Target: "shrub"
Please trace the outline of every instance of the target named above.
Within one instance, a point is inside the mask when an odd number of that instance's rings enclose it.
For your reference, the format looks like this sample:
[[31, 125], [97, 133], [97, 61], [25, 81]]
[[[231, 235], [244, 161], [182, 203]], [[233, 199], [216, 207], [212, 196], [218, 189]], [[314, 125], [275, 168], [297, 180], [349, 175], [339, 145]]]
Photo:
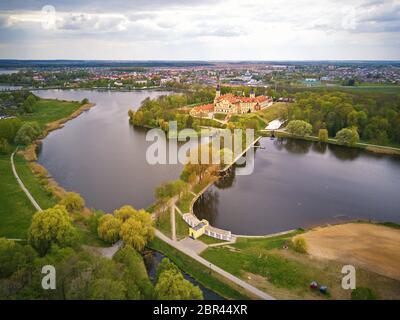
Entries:
[[328, 140], [328, 130], [326, 129], [320, 129], [319, 131], [318, 138], [319, 136], [319, 141], [323, 142], [327, 142]]
[[300, 253], [307, 253], [307, 245], [306, 240], [302, 237], [297, 237], [293, 239], [293, 244], [295, 251], [299, 252]]
[[67, 192], [63, 199], [60, 202], [60, 204], [65, 206], [68, 212], [72, 213], [75, 212], [79, 212], [83, 210], [85, 205], [84, 199], [77, 193], [73, 192]]

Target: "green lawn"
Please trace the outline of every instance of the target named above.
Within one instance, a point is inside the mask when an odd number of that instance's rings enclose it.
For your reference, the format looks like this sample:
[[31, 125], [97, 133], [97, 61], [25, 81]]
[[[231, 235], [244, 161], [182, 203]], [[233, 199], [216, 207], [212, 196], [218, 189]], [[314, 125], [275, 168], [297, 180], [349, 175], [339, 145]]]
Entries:
[[81, 106], [79, 102], [67, 101], [54, 100], [46, 99], [41, 99], [35, 104], [33, 113], [24, 115], [20, 117], [23, 121], [37, 121], [42, 128], [44, 128], [46, 124], [69, 116]]
[[177, 212], [175, 212], [176, 217], [176, 235], [178, 240], [182, 239], [188, 236], [189, 234], [189, 227], [183, 219], [181, 215]]
[[0, 159], [0, 207], [0, 237], [15, 238], [19, 238], [26, 239], [27, 231], [29, 227], [32, 215], [35, 211], [34, 208], [24, 193], [20, 188], [12, 172], [9, 155], [5, 156], [1, 154]]
[[224, 243], [224, 242], [226, 243], [227, 241], [222, 240], [211, 237], [206, 235], [204, 235], [200, 236], [197, 240], [199, 240], [205, 243], [206, 244], [211, 244]]
[[158, 217], [155, 224], [156, 228], [162, 232], [165, 235], [170, 238], [171, 238], [172, 233], [171, 230], [171, 220], [170, 212], [169, 208], [166, 212], [158, 216]]
[[176, 204], [179, 209], [180, 209], [182, 213], [186, 213], [190, 212], [190, 206], [191, 202], [195, 196], [190, 192], [188, 192], [188, 193], [179, 200], [178, 200]]
[[[1, 155], [0, 158], [0, 210], [0, 235], [9, 238], [19, 238], [26, 239], [27, 231], [30, 225], [32, 215], [35, 213], [35, 209], [18, 184], [12, 172], [10, 160], [10, 156]], [[15, 156], [14, 161], [15, 161], [16, 169], [21, 179], [43, 209], [54, 205], [56, 201], [52, 196], [48, 194], [35, 176], [34, 176], [25, 160], [19, 156]]]
[[212, 290], [222, 296], [228, 299], [250, 299], [243, 290], [243, 289], [226, 279], [215, 273], [210, 273], [209, 269], [201, 264], [157, 238], [155, 238], [152, 242], [148, 244], [148, 247], [164, 254], [182, 270], [194, 278], [204, 286]]

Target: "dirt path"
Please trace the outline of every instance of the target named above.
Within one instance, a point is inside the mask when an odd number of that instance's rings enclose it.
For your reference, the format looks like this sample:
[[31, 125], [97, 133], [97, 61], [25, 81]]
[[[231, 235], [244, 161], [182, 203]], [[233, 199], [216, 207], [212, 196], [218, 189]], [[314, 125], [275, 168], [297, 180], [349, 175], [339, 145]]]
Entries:
[[346, 224], [317, 228], [300, 236], [306, 239], [308, 247], [308, 253], [313, 256], [340, 261], [348, 264], [352, 264], [388, 277], [395, 279], [400, 280], [400, 229], [398, 229], [367, 223], [350, 223]]

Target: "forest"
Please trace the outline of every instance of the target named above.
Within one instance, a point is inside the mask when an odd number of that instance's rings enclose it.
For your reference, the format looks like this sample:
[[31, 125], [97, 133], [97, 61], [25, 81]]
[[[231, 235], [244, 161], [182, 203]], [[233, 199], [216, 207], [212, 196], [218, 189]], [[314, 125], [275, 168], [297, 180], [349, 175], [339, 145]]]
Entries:
[[320, 92], [315, 92], [307, 91], [294, 94], [295, 102], [289, 105], [287, 116], [288, 120], [303, 120], [311, 124], [313, 128], [313, 132], [316, 136], [320, 129], [327, 129], [330, 137], [335, 137], [338, 131], [344, 128], [357, 128], [361, 140], [367, 142], [380, 145], [400, 145], [400, 95], [369, 93], [358, 93], [330, 92], [326, 91]]

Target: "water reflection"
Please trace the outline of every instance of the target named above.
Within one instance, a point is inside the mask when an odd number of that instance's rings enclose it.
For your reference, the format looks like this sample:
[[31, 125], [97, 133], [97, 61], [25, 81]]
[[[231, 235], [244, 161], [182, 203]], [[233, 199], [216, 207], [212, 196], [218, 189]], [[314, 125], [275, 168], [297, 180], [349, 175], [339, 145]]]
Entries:
[[250, 175], [246, 176], [235, 174], [236, 167], [212, 187], [195, 203], [194, 209], [196, 216], [209, 220], [213, 226], [227, 229], [238, 234], [264, 234], [302, 227], [309, 227], [327, 223], [333, 223], [358, 219], [400, 222], [400, 199], [398, 195], [398, 181], [400, 181], [400, 158], [373, 154], [364, 150], [291, 139], [273, 139], [266, 138], [261, 140], [262, 148], [258, 148], [255, 160], [255, 171]]

